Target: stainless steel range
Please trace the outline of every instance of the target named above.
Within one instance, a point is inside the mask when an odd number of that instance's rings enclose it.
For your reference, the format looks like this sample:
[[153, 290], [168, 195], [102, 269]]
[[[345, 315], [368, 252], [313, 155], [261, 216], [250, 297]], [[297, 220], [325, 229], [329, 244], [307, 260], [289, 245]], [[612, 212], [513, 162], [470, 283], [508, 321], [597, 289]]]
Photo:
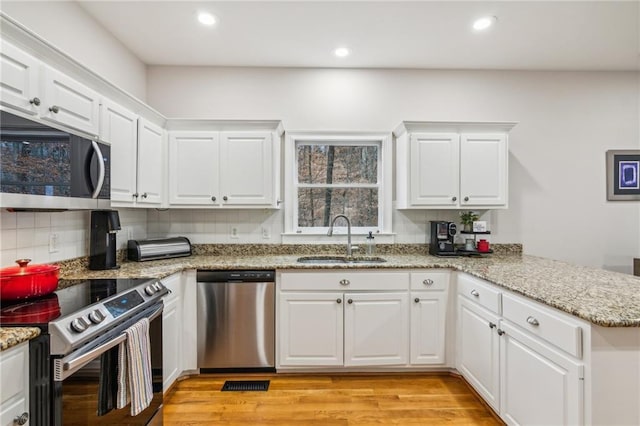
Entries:
[[[32, 415], [32, 424], [44, 425], [103, 424], [147, 424], [161, 413], [162, 391], [162, 297], [169, 292], [159, 280], [153, 279], [84, 280], [45, 297], [3, 306], [0, 310], [0, 325], [36, 326], [42, 328], [42, 335], [30, 343], [31, 367], [30, 411]], [[115, 407], [115, 395], [117, 391], [118, 345], [126, 340], [124, 331], [143, 318], [148, 318], [150, 325], [151, 360], [154, 396], [151, 405], [137, 416], [131, 418], [129, 405], [120, 410]]]

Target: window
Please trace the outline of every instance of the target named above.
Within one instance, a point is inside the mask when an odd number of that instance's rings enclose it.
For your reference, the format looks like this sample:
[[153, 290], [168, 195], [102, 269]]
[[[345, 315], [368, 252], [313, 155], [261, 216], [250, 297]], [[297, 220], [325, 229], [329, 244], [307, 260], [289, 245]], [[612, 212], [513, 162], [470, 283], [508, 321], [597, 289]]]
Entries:
[[[389, 232], [387, 223], [390, 219], [390, 151], [388, 135], [332, 135], [295, 134], [287, 136], [286, 168], [288, 177], [285, 187], [286, 228], [288, 232], [298, 234], [326, 234], [332, 218], [339, 214], [343, 214], [350, 218], [353, 234], [365, 234], [371, 231], [375, 233]], [[342, 220], [335, 224], [341, 227], [347, 225]]]

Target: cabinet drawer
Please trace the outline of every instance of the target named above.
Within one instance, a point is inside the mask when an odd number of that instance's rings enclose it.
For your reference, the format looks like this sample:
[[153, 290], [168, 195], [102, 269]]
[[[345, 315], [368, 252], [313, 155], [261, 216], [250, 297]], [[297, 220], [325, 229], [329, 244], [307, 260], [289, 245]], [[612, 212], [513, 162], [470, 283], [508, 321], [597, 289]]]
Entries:
[[281, 290], [294, 290], [333, 291], [337, 290], [341, 291], [374, 290], [407, 290], [409, 287], [409, 273], [397, 272], [381, 272], [329, 271], [320, 270], [311, 272], [285, 272], [280, 275], [279, 283]]
[[25, 374], [28, 375], [28, 341], [0, 353], [0, 371], [2, 371], [2, 380], [0, 396], [0, 405], [8, 400], [19, 396], [23, 396], [27, 390], [25, 388]]
[[482, 280], [465, 274], [458, 274], [458, 293], [479, 304], [490, 311], [500, 315], [501, 311], [501, 292], [496, 289], [492, 288], [489, 284], [485, 284]]
[[582, 358], [582, 330], [579, 325], [567, 319], [563, 318], [561, 314], [553, 312], [548, 308], [542, 307], [513, 295], [505, 294], [503, 298], [503, 317], [522, 328], [554, 345], [573, 356], [578, 358]]
[[446, 270], [442, 271], [417, 272], [411, 273], [411, 278], [410, 278], [412, 290], [447, 290], [449, 283], [450, 271]]

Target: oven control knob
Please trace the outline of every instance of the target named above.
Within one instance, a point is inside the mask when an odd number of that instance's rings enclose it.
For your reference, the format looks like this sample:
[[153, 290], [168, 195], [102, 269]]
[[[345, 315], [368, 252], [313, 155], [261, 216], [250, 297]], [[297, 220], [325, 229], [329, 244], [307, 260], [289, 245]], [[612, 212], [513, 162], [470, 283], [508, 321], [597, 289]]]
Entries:
[[145, 292], [148, 296], [152, 296], [156, 291], [156, 289], [151, 285], [147, 285], [144, 290]]
[[80, 317], [75, 319], [71, 322], [70, 326], [72, 330], [78, 333], [81, 333], [86, 330], [88, 325], [89, 325], [85, 319]]
[[96, 309], [88, 315], [89, 320], [93, 323], [95, 324], [99, 324], [101, 322], [105, 319], [105, 315], [98, 309]]
[[156, 282], [152, 285], [153, 287], [156, 291], [161, 291], [163, 288], [162, 284], [160, 282]]

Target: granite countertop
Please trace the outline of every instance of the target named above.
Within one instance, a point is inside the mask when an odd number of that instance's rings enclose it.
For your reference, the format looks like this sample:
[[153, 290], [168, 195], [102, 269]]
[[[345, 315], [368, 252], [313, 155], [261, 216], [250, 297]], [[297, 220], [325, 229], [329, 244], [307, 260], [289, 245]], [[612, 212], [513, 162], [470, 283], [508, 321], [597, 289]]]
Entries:
[[[480, 258], [444, 258], [421, 254], [380, 254], [387, 261], [383, 263], [333, 264], [302, 264], [297, 262], [297, 258], [308, 253], [271, 255], [250, 255], [240, 252], [232, 255], [201, 254], [188, 257], [144, 262], [121, 262], [119, 270], [101, 271], [90, 271], [83, 268], [68, 268], [60, 277], [66, 279], [111, 278], [132, 278], [139, 277], [162, 278], [186, 269], [308, 269], [320, 270], [337, 269], [406, 269], [449, 268], [462, 271], [578, 317], [597, 325], [609, 327], [640, 327], [640, 277], [580, 266], [544, 258], [515, 254], [497, 254]], [[60, 286], [72, 285], [61, 280]]]
[[34, 338], [40, 335], [41, 329], [34, 327], [0, 327], [0, 351], [3, 351], [15, 346], [23, 342]]

